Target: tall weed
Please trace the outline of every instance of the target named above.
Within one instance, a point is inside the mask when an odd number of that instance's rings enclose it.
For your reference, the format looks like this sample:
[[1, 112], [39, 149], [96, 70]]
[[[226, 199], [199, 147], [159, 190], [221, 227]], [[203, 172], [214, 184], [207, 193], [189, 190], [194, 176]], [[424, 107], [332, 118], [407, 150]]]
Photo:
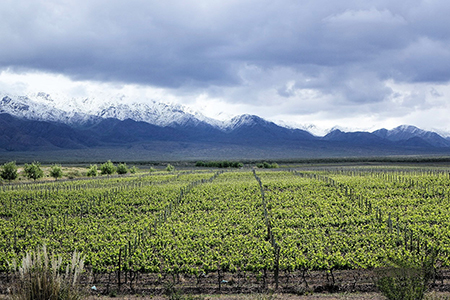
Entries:
[[83, 272], [84, 266], [84, 258], [77, 252], [73, 253], [71, 261], [63, 269], [62, 257], [53, 255], [49, 256], [46, 246], [44, 246], [33, 253], [27, 252], [19, 264], [15, 259], [10, 264], [11, 268], [14, 273], [14, 285], [11, 290], [12, 299], [19, 300], [78, 300], [83, 298], [78, 286], [79, 275]]
[[437, 258], [437, 250], [432, 250], [423, 257], [419, 258], [415, 257], [411, 259], [404, 258], [403, 260], [398, 260], [394, 261], [394, 267], [388, 269], [384, 269], [378, 274], [376, 284], [383, 295], [388, 299], [396, 300], [400, 299], [407, 300], [420, 300], [425, 298], [425, 294], [431, 281], [435, 275], [436, 270], [435, 266]]

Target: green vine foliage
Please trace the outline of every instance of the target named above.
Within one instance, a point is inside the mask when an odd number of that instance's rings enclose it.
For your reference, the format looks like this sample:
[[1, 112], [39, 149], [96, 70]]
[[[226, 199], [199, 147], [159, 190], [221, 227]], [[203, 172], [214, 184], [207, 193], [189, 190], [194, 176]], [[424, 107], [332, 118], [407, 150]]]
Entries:
[[391, 268], [390, 261], [413, 261], [426, 256], [430, 249], [436, 249], [435, 261], [444, 267], [449, 267], [450, 235], [448, 231], [450, 208], [450, 179], [447, 170], [431, 169], [407, 169], [381, 168], [335, 168], [311, 170], [256, 169], [257, 181], [250, 170], [228, 170], [222, 173], [212, 169], [189, 171], [184, 170], [143, 172], [121, 177], [93, 177], [85, 180], [41, 182], [0, 186], [0, 234], [5, 239], [0, 239], [0, 271], [9, 271], [8, 260], [17, 259], [38, 245], [47, 244], [49, 248], [60, 250], [64, 263], [70, 261], [69, 254], [76, 250], [84, 253], [86, 265], [96, 273], [122, 271], [165, 274], [186, 274], [197, 276], [213, 272], [253, 273], [258, 274], [312, 270], [323, 270], [332, 275], [333, 270]]

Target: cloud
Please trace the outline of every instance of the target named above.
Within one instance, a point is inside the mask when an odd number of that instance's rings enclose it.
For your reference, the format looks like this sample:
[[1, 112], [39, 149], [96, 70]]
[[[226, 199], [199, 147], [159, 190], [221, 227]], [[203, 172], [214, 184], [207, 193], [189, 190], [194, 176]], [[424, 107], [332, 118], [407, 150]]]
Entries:
[[[404, 18], [399, 15], [395, 15], [390, 11], [386, 9], [378, 10], [372, 7], [371, 9], [365, 10], [346, 10], [345, 12], [327, 17], [325, 21], [329, 23], [340, 24], [359, 25], [364, 24], [368, 25], [387, 24], [399, 24], [404, 25], [406, 22]], [[360, 30], [360, 28], [357, 29]]]
[[393, 67], [403, 74], [398, 78], [404, 81], [423, 82], [448, 82], [450, 77], [450, 69], [446, 66], [450, 65], [450, 41], [440, 41], [432, 40], [427, 37], [423, 37], [409, 45], [398, 54], [396, 62], [393, 62]]
[[[261, 0], [199, 1], [92, 0], [81, 4], [75, 0], [23, 1], [6, 0], [0, 12], [0, 40], [0, 69], [17, 74], [56, 74], [69, 78], [74, 82], [72, 87], [65, 90], [75, 94], [89, 94], [99, 89], [88, 86], [87, 82], [108, 88], [112, 85], [122, 85], [127, 88], [111, 88], [158, 100], [169, 99], [183, 103], [207, 107], [211, 114], [220, 114], [214, 107], [239, 113], [259, 113], [266, 117], [285, 116], [302, 117], [325, 117], [338, 121], [340, 117], [370, 116], [371, 120], [391, 118], [395, 111], [401, 117], [437, 104], [430, 101], [430, 90], [435, 89], [445, 98], [450, 93], [441, 87], [450, 84], [450, 35], [448, 14], [450, 3], [437, 0], [428, 1], [412, 0], [407, 2], [380, 0], [362, 1], [307, 1], [285, 0], [275, 1]], [[28, 85], [24, 80], [15, 85], [18, 91]], [[0, 87], [9, 86], [0, 82]]]

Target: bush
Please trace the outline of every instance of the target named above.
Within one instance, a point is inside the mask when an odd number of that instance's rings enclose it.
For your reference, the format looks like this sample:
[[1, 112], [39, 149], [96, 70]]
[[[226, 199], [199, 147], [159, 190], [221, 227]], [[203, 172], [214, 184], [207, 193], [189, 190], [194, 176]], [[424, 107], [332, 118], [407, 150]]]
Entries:
[[123, 175], [128, 173], [128, 169], [125, 163], [121, 163], [123, 164], [119, 164], [117, 167], [117, 172], [119, 175]]
[[55, 164], [51, 166], [50, 172], [50, 176], [54, 178], [55, 178], [56, 181], [57, 179], [62, 177], [63, 174], [61, 166]]
[[273, 164], [266, 162], [262, 162], [264, 163], [259, 163], [256, 165], [258, 169], [259, 168], [279, 168], [279, 165], [276, 163], [271, 163]]
[[73, 178], [81, 177], [82, 175], [80, 171], [76, 169], [75, 169], [68, 171], [66, 176], [70, 179], [75, 179]]
[[135, 174], [138, 170], [139, 169], [135, 166], [134, 166], [129, 169], [129, 170], [131, 174]]
[[27, 178], [35, 180], [42, 178], [44, 174], [41, 168], [41, 166], [39, 162], [34, 162], [31, 164], [25, 164], [24, 167], [25, 174]]
[[11, 181], [16, 179], [18, 176], [17, 169], [18, 171], [18, 169], [15, 162], [13, 161], [14, 162], [9, 162], [3, 165], [1, 170], [0, 173], [1, 178], [2, 178], [5, 180]]
[[175, 167], [170, 164], [168, 164], [166, 168], [166, 171], [171, 172], [175, 170]]
[[116, 172], [116, 168], [111, 161], [112, 160], [108, 160], [108, 161], [101, 165], [100, 169], [102, 174], [110, 175], [115, 173]]
[[377, 278], [376, 285], [384, 296], [388, 299], [419, 300], [423, 299], [428, 288], [429, 283], [435, 273], [435, 265], [437, 257], [437, 251], [432, 249], [425, 257], [420, 259], [414, 258], [394, 262], [394, 267], [386, 270], [382, 270]]
[[79, 276], [82, 272], [84, 267], [84, 259], [78, 252], [73, 252], [72, 261], [66, 266], [65, 271], [62, 271], [62, 258], [52, 255], [50, 260], [45, 246], [34, 254], [28, 253], [23, 257], [21, 265], [17, 265], [15, 260], [10, 264], [15, 277], [13, 281], [15, 285], [11, 291], [13, 299], [22, 300], [78, 300], [83, 297], [78, 287], [78, 282]]
[[242, 168], [243, 166], [244, 165], [240, 162], [224, 161], [213, 161], [207, 162], [199, 161], [194, 165], [197, 167], [207, 167], [226, 168]]
[[97, 166], [95, 163], [94, 165], [90, 165], [90, 166], [87, 172], [87, 176], [90, 177], [96, 177], [98, 174]]

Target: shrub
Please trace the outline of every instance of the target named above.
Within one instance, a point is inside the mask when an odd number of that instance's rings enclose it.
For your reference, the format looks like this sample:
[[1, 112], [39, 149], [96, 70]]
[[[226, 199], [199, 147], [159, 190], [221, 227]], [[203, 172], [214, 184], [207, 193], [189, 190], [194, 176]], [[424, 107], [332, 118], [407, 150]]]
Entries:
[[388, 299], [418, 300], [423, 299], [428, 288], [429, 283], [435, 273], [435, 265], [437, 257], [437, 250], [432, 250], [421, 259], [413, 258], [409, 260], [405, 258], [405, 259], [398, 261], [394, 261], [395, 266], [389, 269], [380, 271], [383, 272], [378, 276], [376, 284], [383, 295]]
[[41, 166], [39, 162], [34, 162], [31, 164], [25, 164], [24, 167], [25, 174], [27, 178], [31, 179], [36, 180], [43, 177], [44, 173], [41, 168]]
[[67, 176], [69, 179], [73, 179], [79, 177], [83, 176], [82, 175], [80, 171], [76, 169], [74, 169], [67, 172]]
[[259, 163], [256, 165], [258, 169], [259, 168], [277, 168], [280, 166], [276, 163], [271, 163], [273, 164], [266, 162], [262, 162], [264, 163]]
[[170, 164], [168, 164], [166, 168], [166, 171], [171, 172], [175, 170], [175, 167]]
[[117, 166], [117, 172], [119, 175], [123, 175], [128, 173], [128, 169], [125, 163], [122, 163]]
[[66, 267], [64, 272], [62, 272], [62, 258], [52, 255], [50, 259], [45, 246], [33, 254], [28, 252], [22, 259], [22, 264], [18, 265], [15, 260], [11, 264], [12, 269], [15, 273], [14, 287], [11, 292], [13, 299], [22, 300], [79, 300], [82, 296], [78, 286], [78, 282], [79, 276], [82, 272], [84, 267], [84, 259], [79, 253], [74, 252], [72, 256], [72, 260]]
[[129, 169], [129, 170], [131, 174], [135, 174], [137, 172], [138, 168], [135, 166], [134, 166]]
[[199, 161], [194, 165], [197, 167], [207, 167], [226, 168], [242, 168], [243, 166], [244, 165], [240, 162], [224, 161], [213, 161], [207, 162]]
[[90, 166], [87, 172], [87, 176], [90, 177], [96, 177], [98, 174], [97, 166], [95, 163], [94, 165], [90, 165]]
[[50, 176], [54, 178], [55, 178], [56, 181], [57, 179], [62, 177], [63, 174], [61, 166], [55, 164], [51, 166], [50, 172]]
[[18, 176], [16, 163], [13, 161], [14, 162], [9, 162], [3, 165], [0, 172], [0, 176], [5, 180], [12, 181], [10, 180], [15, 180]]
[[108, 160], [108, 161], [101, 165], [100, 169], [102, 174], [110, 175], [115, 173], [116, 172], [116, 168], [111, 161], [112, 160]]

